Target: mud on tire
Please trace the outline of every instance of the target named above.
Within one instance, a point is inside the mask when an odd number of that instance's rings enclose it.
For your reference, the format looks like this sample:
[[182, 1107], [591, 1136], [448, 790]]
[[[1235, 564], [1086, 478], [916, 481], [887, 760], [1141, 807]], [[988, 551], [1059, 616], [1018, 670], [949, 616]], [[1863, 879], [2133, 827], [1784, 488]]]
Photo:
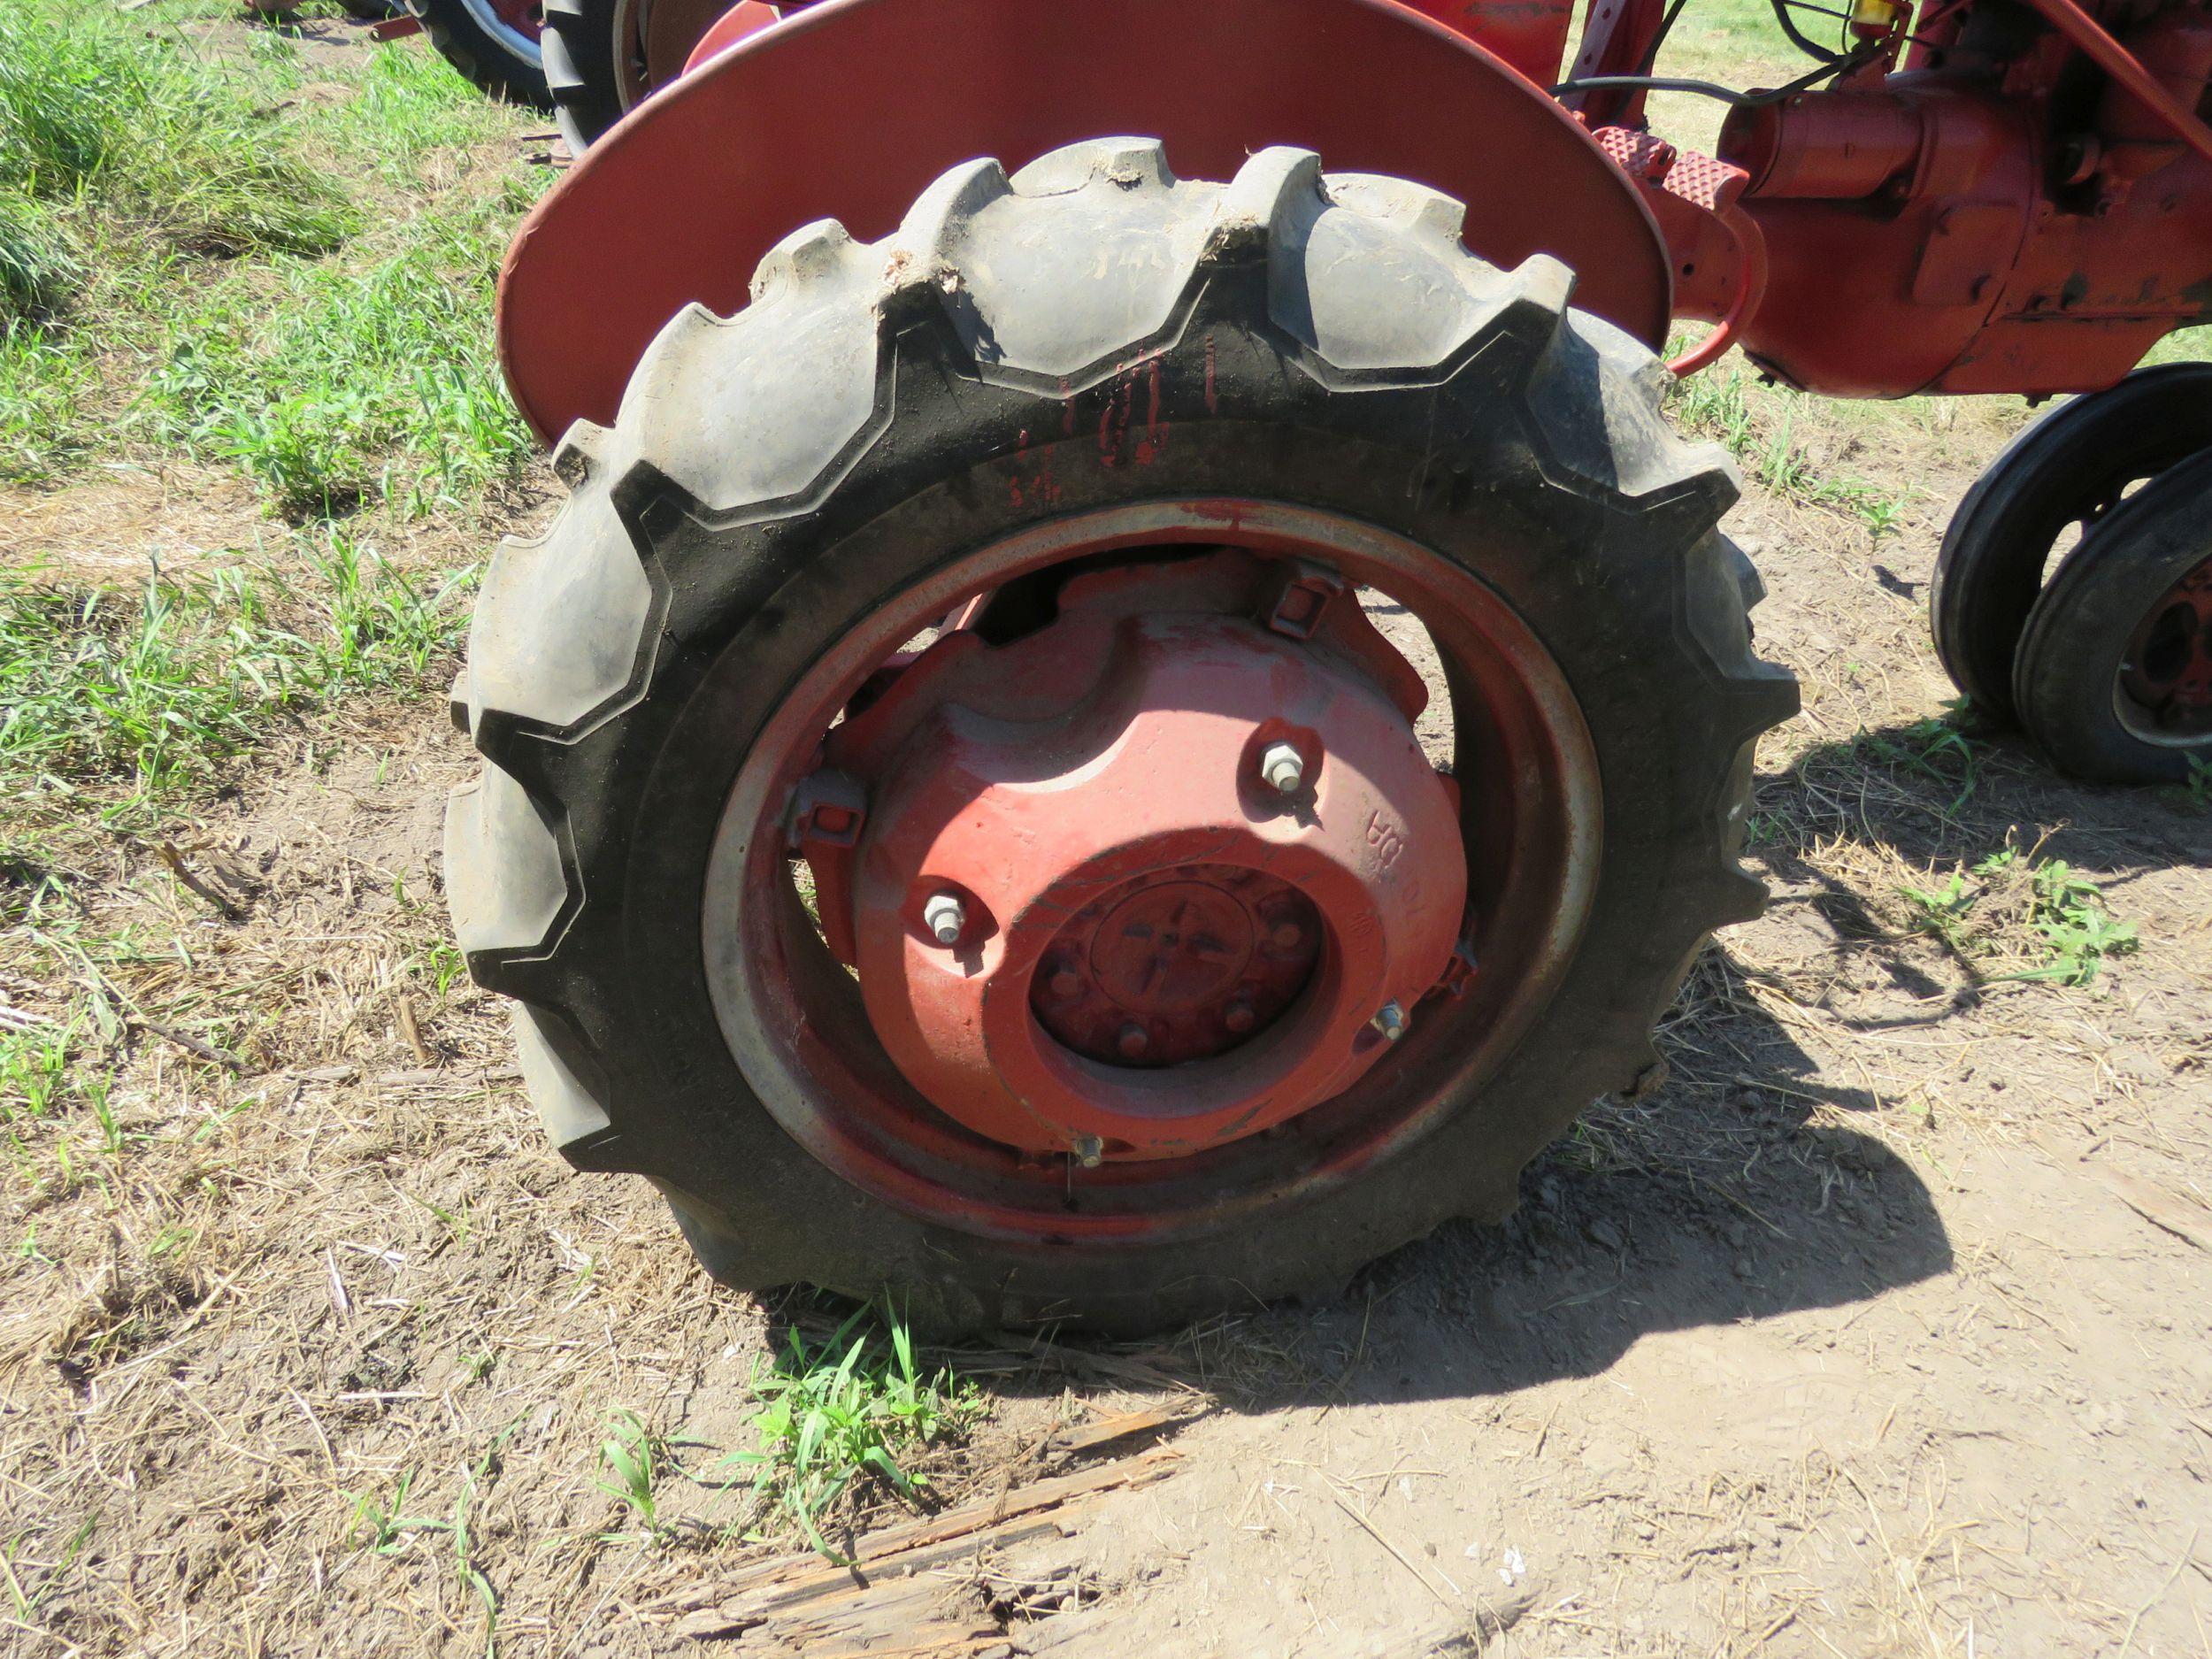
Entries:
[[[1571, 273], [1546, 257], [1502, 273], [1461, 247], [1457, 204], [1402, 180], [1324, 173], [1310, 154], [1264, 151], [1225, 186], [1176, 180], [1156, 143], [1110, 139], [1053, 153], [1013, 176], [979, 162], [941, 179], [886, 242], [860, 246], [832, 222], [798, 231], [761, 265], [749, 309], [725, 319], [695, 308], [671, 322], [638, 368], [613, 429], [579, 426], [557, 449], [572, 499], [543, 540], [505, 545], [488, 572], [455, 710], [488, 764], [449, 809], [445, 871], [457, 930], [478, 982], [512, 998], [524, 1073], [554, 1142], [580, 1169], [641, 1172], [667, 1194], [696, 1253], [726, 1282], [755, 1288], [803, 1279], [858, 1296], [890, 1291], [940, 1331], [1051, 1319], [1142, 1330], [1274, 1295], [1332, 1290], [1364, 1263], [1456, 1216], [1498, 1218], [1514, 1206], [1519, 1170], [1592, 1099], [1653, 1076], [1652, 1026], [1713, 926], [1756, 914], [1764, 892], [1737, 864], [1756, 736], [1796, 708], [1794, 682], [1751, 656], [1745, 611], [1756, 580], [1716, 526], [1738, 488], [1724, 454], [1680, 441], [1659, 414], [1664, 372], [1642, 344], [1571, 305]], [[1442, 1085], [1420, 1131], [1352, 1179], [1174, 1236], [1122, 1247], [999, 1233], [903, 1203], [833, 1172], [780, 1121], [774, 1055], [725, 1037], [701, 943], [710, 846], [749, 746], [808, 668], [895, 592], [968, 549], [1048, 519], [1150, 497], [1239, 497], [1329, 510], [1416, 541], [1486, 583], [1549, 652], [1579, 707], [1603, 789], [1582, 918], [1550, 995], [1495, 1065]]]

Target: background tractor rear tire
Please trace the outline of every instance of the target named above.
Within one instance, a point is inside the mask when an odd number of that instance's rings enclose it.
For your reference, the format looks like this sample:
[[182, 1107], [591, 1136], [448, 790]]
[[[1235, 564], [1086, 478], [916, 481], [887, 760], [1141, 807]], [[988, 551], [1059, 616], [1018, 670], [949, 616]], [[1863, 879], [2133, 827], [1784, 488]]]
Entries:
[[649, 0], [545, 0], [543, 48], [549, 105], [572, 153], [579, 156], [623, 117], [628, 108], [623, 91], [626, 76], [635, 79], [642, 71], [634, 61], [641, 48], [642, 15]]
[[[667, 1194], [695, 1252], [726, 1283], [757, 1289], [803, 1279], [858, 1297], [887, 1293], [941, 1333], [1048, 1321], [1139, 1332], [1285, 1294], [1333, 1291], [1359, 1266], [1458, 1216], [1498, 1219], [1516, 1205], [1519, 1170], [1595, 1097], [1656, 1078], [1651, 1029], [1713, 927], [1757, 914], [1764, 890], [1738, 863], [1756, 737], [1796, 708], [1795, 683], [1748, 649], [1748, 565], [1716, 527], [1738, 488], [1724, 453], [1679, 440], [1659, 411], [1665, 372], [1641, 343], [1570, 305], [1571, 274], [1547, 257], [1502, 273], [1464, 250], [1457, 204], [1400, 180], [1324, 175], [1310, 155], [1263, 151], [1227, 187], [1176, 180], [1155, 142], [1112, 139], [1055, 152], [1012, 178], [981, 162], [941, 180], [886, 242], [861, 247], [828, 222], [796, 233], [763, 263], [748, 310], [722, 319], [695, 307], [670, 323], [634, 373], [617, 427], [572, 429], [556, 457], [572, 499], [543, 541], [504, 546], [488, 572], [455, 710], [488, 763], [448, 812], [445, 875], [457, 931], [478, 982], [515, 999], [523, 1071], [553, 1140], [580, 1168], [642, 1172]], [[1496, 596], [1548, 655], [1601, 779], [1576, 915], [1543, 1000], [1480, 1076], [1432, 1042], [1415, 1125], [1356, 1173], [1120, 1245], [1070, 1236], [1084, 1194], [1074, 1183], [1018, 1235], [833, 1170], [792, 1128], [791, 1026], [733, 1041], [702, 940], [712, 848], [764, 732], [826, 652], [951, 561], [1069, 515], [1223, 496], [1333, 513], [1402, 539]], [[1463, 718], [1463, 754], [1486, 741]]]
[[495, 14], [487, 0], [407, 0], [409, 8], [420, 21], [433, 46], [455, 69], [491, 96], [546, 111], [553, 109], [539, 43], [520, 40]]

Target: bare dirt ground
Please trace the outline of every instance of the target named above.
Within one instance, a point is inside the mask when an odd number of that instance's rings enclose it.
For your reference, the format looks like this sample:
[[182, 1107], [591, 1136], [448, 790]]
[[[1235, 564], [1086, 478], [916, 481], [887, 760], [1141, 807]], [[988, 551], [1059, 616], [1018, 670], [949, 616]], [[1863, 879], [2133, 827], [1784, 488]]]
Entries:
[[[949, 1356], [987, 1388], [988, 1418], [933, 1463], [939, 1504], [995, 1514], [1085, 1461], [1066, 1441], [1133, 1411], [1169, 1420], [1138, 1479], [1103, 1480], [1041, 1524], [840, 1580], [903, 1599], [882, 1655], [2212, 1655], [2212, 819], [2187, 795], [2073, 788], [2011, 741], [1927, 726], [1951, 694], [1926, 644], [1922, 600], [1944, 516], [2019, 413], [1993, 405], [1903, 447], [1816, 411], [1798, 434], [1909, 503], [1895, 534], [1753, 488], [1732, 521], [1768, 578], [1761, 647], [1805, 679], [1807, 712], [1763, 748], [1752, 858], [1774, 887], [1772, 910], [1711, 949], [1664, 1026], [1671, 1081], [1640, 1102], [1606, 1102], [1527, 1174], [1522, 1213], [1502, 1230], [1453, 1226], [1375, 1266], [1333, 1304], [1256, 1310], [1138, 1351], [1019, 1341]], [[572, 1174], [546, 1147], [512, 1067], [499, 1007], [454, 977], [436, 872], [442, 796], [473, 769], [432, 695], [288, 731], [166, 843], [75, 822], [0, 872], [16, 941], [0, 971], [0, 1012], [36, 1025], [89, 999], [109, 1123], [64, 1125], [0, 1198], [0, 1653], [177, 1655], [840, 1652], [815, 1624], [757, 1621], [745, 1574], [792, 1546], [733, 1536], [748, 1508], [712, 1471], [746, 1440], [757, 1367], [787, 1326], [826, 1318], [803, 1294], [762, 1302], [706, 1282], [642, 1183]], [[2042, 963], [2016, 876], [2000, 876], [1950, 941], [1919, 930], [1906, 896], [2009, 846], [2084, 872], [2140, 941], [2083, 987], [2001, 977]], [[88, 570], [163, 548], [237, 545], [241, 502], [214, 490], [122, 524], [91, 494], [9, 516], [8, 562], [56, 553]], [[603, 1486], [598, 1451], [613, 1409], [633, 1410], [671, 1445], [656, 1536]], [[409, 556], [426, 565], [456, 557], [442, 526]], [[885, 1498], [854, 1525], [899, 1521]]]

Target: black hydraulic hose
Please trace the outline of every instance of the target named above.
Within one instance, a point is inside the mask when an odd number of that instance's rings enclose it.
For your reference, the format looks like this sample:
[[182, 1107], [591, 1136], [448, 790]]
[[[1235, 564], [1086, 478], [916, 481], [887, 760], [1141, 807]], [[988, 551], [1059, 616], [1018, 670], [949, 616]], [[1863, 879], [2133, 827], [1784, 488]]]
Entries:
[[1824, 65], [1842, 62], [1848, 54], [1839, 53], [1820, 44], [1801, 31], [1791, 15], [1791, 0], [1770, 0], [1771, 10], [1778, 24], [1785, 35], [1799, 50]]
[[1874, 48], [1861, 48], [1778, 88], [1752, 92], [1740, 91], [1703, 81], [1646, 75], [1612, 75], [1577, 78], [1559, 83], [1550, 89], [1555, 97], [1582, 91], [1629, 88], [1681, 93], [1713, 98], [1736, 107], [1755, 107], [1778, 103], [1855, 67], [1872, 58]]

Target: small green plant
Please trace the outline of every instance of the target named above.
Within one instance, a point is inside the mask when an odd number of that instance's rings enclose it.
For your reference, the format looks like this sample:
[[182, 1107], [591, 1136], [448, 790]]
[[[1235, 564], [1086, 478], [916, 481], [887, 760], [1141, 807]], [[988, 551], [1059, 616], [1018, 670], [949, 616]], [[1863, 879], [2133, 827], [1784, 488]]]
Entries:
[[970, 1425], [982, 1411], [979, 1392], [943, 1366], [926, 1373], [918, 1362], [911, 1333], [895, 1313], [885, 1312], [879, 1332], [872, 1309], [855, 1311], [826, 1342], [810, 1343], [795, 1328], [774, 1363], [757, 1371], [754, 1386], [764, 1403], [750, 1423], [757, 1445], [730, 1460], [752, 1468], [755, 1496], [800, 1525], [816, 1551], [833, 1561], [841, 1560], [820, 1532], [822, 1516], [858, 1479], [872, 1478], [910, 1503], [925, 1494], [929, 1481], [901, 1459]]
[[655, 1486], [666, 1463], [666, 1448], [635, 1412], [626, 1409], [610, 1414], [608, 1435], [599, 1448], [598, 1464], [609, 1478], [595, 1481], [598, 1489], [620, 1502], [636, 1519], [645, 1538], [657, 1538], [661, 1533]]
[[2186, 780], [2180, 787], [2182, 797], [2189, 805], [2200, 811], [2212, 809], [2212, 764], [2193, 755], [2186, 757], [2188, 769]]
[[1859, 732], [1851, 745], [1859, 754], [1908, 774], [1927, 780], [1957, 791], [1944, 810], [1945, 817], [1955, 814], [1974, 794], [1979, 785], [1984, 761], [1981, 749], [1958, 725], [1965, 708], [1962, 700], [1948, 706], [1943, 714], [1926, 716], [1893, 732]]
[[2116, 921], [2108, 913], [2100, 889], [2062, 860], [2052, 860], [2032, 870], [2030, 925], [2043, 937], [2050, 959], [2046, 966], [2011, 976], [2024, 979], [2047, 979], [2078, 987], [2092, 984], [2103, 958], [2132, 953], [2140, 947], [2134, 923]]
[[1954, 872], [1942, 887], [1931, 889], [1908, 885], [1900, 890], [1914, 910], [1914, 924], [1921, 930], [1932, 934], [1955, 949], [1962, 949], [1962, 926], [1980, 895], [1979, 887], [1970, 885], [1962, 872]]
[[345, 1494], [353, 1502], [346, 1531], [347, 1542], [356, 1548], [367, 1549], [380, 1555], [394, 1555], [405, 1549], [413, 1534], [446, 1532], [449, 1523], [404, 1513], [416, 1478], [411, 1471], [399, 1475], [388, 1497], [369, 1491]]
[[122, 780], [127, 786], [126, 815], [207, 775], [215, 765], [250, 749], [276, 718], [328, 703], [359, 687], [419, 683], [457, 643], [463, 626], [459, 600], [472, 570], [427, 589], [337, 534], [307, 547], [321, 580], [291, 584], [273, 567], [259, 576], [238, 567], [186, 583], [152, 575], [136, 595], [45, 586], [20, 575], [0, 573], [0, 774], [76, 783]]
[[1939, 938], [1962, 958], [1975, 962], [2022, 959], [2021, 934], [2032, 938], [2034, 964], [1993, 976], [1999, 981], [2055, 982], [2081, 987], [2093, 982], [2103, 959], [2130, 953], [2139, 947], [2135, 926], [2110, 917], [2099, 887], [2062, 859], [2039, 862], [2008, 846], [1952, 873], [1939, 887], [1905, 886], [1899, 890], [1911, 910], [1914, 927]]

